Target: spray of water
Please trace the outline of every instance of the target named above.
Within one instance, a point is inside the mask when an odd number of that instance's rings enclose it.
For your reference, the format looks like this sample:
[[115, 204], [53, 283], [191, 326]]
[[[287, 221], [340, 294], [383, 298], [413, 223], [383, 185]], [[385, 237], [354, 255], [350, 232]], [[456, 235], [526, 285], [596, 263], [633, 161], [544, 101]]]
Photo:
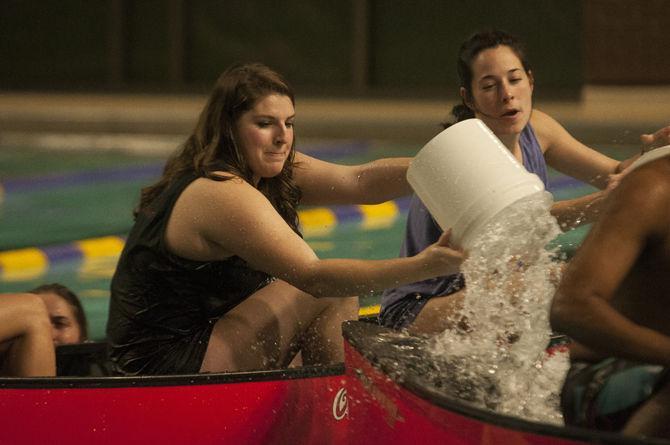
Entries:
[[552, 203], [551, 196], [545, 192], [540, 192], [512, 204], [496, 216], [495, 220], [481, 230], [462, 269], [466, 282], [464, 306], [453, 322], [455, 327], [435, 337], [429, 348], [454, 386], [461, 389], [462, 395], [474, 403], [494, 409], [498, 412], [544, 422], [560, 424], [562, 420], [558, 404], [559, 392], [568, 364], [566, 354], [547, 355], [546, 350], [551, 333], [548, 321], [549, 304], [560, 276], [557, 250], [548, 250], [546, 246], [560, 233], [560, 228], [548, 210]]

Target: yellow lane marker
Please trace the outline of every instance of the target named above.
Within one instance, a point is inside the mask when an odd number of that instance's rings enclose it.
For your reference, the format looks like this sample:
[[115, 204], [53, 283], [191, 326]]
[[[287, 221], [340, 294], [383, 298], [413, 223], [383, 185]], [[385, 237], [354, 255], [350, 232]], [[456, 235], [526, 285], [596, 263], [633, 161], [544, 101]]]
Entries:
[[360, 205], [358, 206], [363, 216], [362, 227], [365, 229], [375, 229], [386, 228], [392, 226], [399, 214], [399, 210], [395, 202], [391, 201], [389, 201], [376, 205]]
[[35, 248], [27, 248], [0, 252], [0, 279], [6, 282], [28, 280], [38, 278], [46, 273], [48, 266], [48, 256], [42, 251]]
[[124, 241], [121, 237], [109, 236], [78, 241], [74, 243], [82, 253], [83, 257], [83, 261], [77, 271], [79, 277], [86, 280], [95, 279], [107, 279], [112, 277], [119, 257], [124, 245]]
[[331, 210], [327, 208], [315, 208], [311, 209], [305, 210], [299, 212], [299, 219], [304, 236], [314, 236], [327, 235], [334, 229], [337, 224], [337, 219], [335, 213]]
[[75, 244], [81, 251], [84, 259], [96, 257], [111, 256], [118, 256], [121, 252], [124, 245], [124, 241], [121, 237], [109, 236], [107, 237], [95, 238], [76, 241]]
[[361, 307], [359, 310], [359, 316], [363, 317], [366, 316], [378, 315], [380, 310], [380, 305], [375, 305], [371, 306]]

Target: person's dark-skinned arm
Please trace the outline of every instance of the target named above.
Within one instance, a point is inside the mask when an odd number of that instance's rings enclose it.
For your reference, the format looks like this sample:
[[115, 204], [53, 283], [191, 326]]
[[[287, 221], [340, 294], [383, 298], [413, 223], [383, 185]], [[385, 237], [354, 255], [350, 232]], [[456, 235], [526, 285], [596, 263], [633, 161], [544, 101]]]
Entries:
[[634, 322], [615, 309], [610, 303], [618, 289], [651, 238], [667, 233], [670, 207], [670, 193], [667, 180], [663, 181], [648, 168], [641, 168], [628, 177], [612, 194], [601, 218], [595, 225], [568, 266], [552, 303], [550, 318], [553, 329], [569, 336], [580, 344], [601, 355], [611, 355], [651, 363], [670, 365], [670, 337]]

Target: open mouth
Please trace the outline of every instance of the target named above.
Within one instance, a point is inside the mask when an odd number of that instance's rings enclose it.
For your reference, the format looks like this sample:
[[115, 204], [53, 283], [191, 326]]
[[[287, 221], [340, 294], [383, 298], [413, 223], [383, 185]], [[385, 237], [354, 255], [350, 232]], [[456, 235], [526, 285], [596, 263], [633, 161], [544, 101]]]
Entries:
[[503, 113], [501, 117], [516, 117], [520, 112], [519, 110], [513, 109], [515, 110], [510, 110], [504, 113]]

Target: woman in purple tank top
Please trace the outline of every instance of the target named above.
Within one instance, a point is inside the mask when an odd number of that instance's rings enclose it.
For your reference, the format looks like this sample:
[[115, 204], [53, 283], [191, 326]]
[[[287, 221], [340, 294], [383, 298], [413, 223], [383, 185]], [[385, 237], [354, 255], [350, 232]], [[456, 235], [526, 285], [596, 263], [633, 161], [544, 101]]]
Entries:
[[[463, 102], [451, 111], [457, 121], [476, 117], [485, 123], [527, 170], [538, 175], [547, 186], [546, 164], [565, 174], [598, 187], [600, 191], [574, 199], [559, 201], [552, 206], [551, 211], [563, 229], [567, 230], [594, 220], [602, 207], [603, 199], [616, 182], [618, 176], [634, 159], [618, 162], [586, 146], [570, 135], [556, 120], [539, 110], [533, 108], [532, 99], [534, 77], [521, 44], [516, 38], [502, 31], [494, 30], [477, 33], [464, 42], [460, 49], [457, 67], [460, 80], [460, 94]], [[438, 333], [449, 327], [449, 315], [457, 311], [462, 301], [464, 282], [461, 274], [454, 274], [401, 286], [386, 290], [382, 297], [381, 324], [398, 329], [405, 328], [414, 333]], [[410, 205], [405, 235], [400, 256], [413, 256], [438, 238], [442, 232], [420, 200], [415, 195]], [[653, 136], [643, 135], [643, 143], [653, 143]]]

